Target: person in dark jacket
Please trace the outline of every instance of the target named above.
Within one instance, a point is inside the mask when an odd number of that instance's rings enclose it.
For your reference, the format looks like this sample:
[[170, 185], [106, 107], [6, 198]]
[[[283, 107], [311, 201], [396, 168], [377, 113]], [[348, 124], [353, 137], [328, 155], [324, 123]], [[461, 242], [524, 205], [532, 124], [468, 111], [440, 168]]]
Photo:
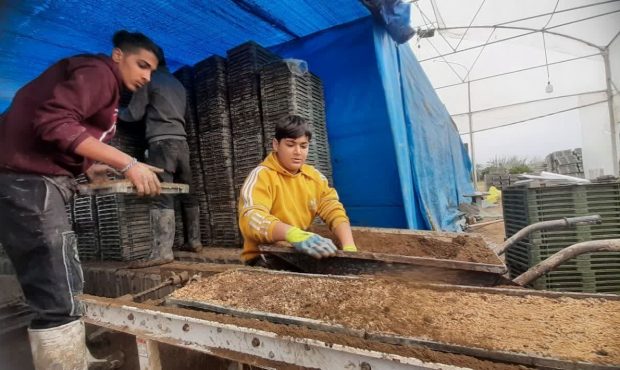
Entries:
[[87, 364], [83, 322], [79, 320], [81, 312], [76, 295], [83, 291], [83, 275], [77, 251], [76, 241], [65, 209], [74, 193], [73, 177], [85, 171], [90, 177], [99, 174], [110, 166], [121, 173], [136, 186], [139, 193], [145, 195], [156, 195], [160, 193], [160, 184], [154, 168], [106, 144], [114, 135], [121, 87], [134, 91], [147, 84], [158, 65], [157, 46], [143, 34], [120, 31], [113, 36], [114, 47], [111, 56], [100, 55], [80, 55], [60, 60], [16, 92], [10, 106], [0, 119], [0, 241], [14, 267], [27, 301], [36, 314], [28, 330], [36, 369], [85, 369]]
[[[186, 99], [186, 91], [182, 84], [168, 71], [163, 50], [159, 48], [159, 66], [152, 76], [151, 82], [134, 93], [128, 107], [120, 110], [119, 119], [126, 122], [145, 121], [148, 146], [148, 163], [164, 170], [159, 176], [165, 182], [179, 181], [190, 185], [190, 194], [180, 195], [184, 221], [186, 242], [184, 249], [197, 252], [203, 248], [201, 242], [199, 205], [191, 185], [192, 175], [190, 165], [189, 148], [186, 138], [185, 123]], [[151, 252], [147, 259], [132, 263], [130, 267], [137, 268], [164, 264], [173, 261], [173, 248], [175, 227], [174, 196], [162, 194], [154, 200], [151, 210], [153, 241]]]

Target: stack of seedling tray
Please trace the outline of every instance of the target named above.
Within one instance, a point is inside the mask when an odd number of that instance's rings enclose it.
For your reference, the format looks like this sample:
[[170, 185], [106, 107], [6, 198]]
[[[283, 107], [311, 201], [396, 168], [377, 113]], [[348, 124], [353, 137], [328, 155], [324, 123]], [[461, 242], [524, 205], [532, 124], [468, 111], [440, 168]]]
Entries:
[[228, 73], [227, 80], [233, 143], [233, 153], [235, 161], [234, 188], [237, 196], [247, 176], [263, 159], [265, 155], [264, 144], [264, 137], [261, 113], [260, 91], [258, 71], [265, 65], [280, 59], [279, 57], [254, 42], [248, 42], [228, 50]]
[[[511, 277], [515, 277], [560, 250], [576, 243], [593, 240], [620, 238], [620, 183], [609, 183], [578, 185], [563, 185], [542, 187], [515, 186], [504, 189], [502, 194], [506, 236], [510, 237], [523, 227], [533, 223], [571, 217], [597, 214], [602, 217], [602, 224], [596, 225], [579, 226], [573, 229], [542, 231], [535, 232], [507, 251], [506, 261], [511, 273]], [[620, 252], [600, 252], [577, 256], [534, 282], [532, 286], [540, 289], [587, 292], [620, 293]]]
[[233, 142], [228, 104], [228, 90], [226, 82], [226, 73], [227, 64], [224, 58], [217, 56], [211, 56], [195, 65], [194, 83], [196, 91], [198, 129], [203, 173], [207, 174], [204, 178], [208, 198], [212, 239], [213, 244], [219, 246], [239, 246], [241, 242], [238, 226], [236, 205], [235, 198], [233, 156]]
[[201, 241], [203, 245], [211, 245], [211, 239], [210, 215], [209, 211], [207, 193], [205, 186], [204, 177], [207, 176], [202, 165], [202, 158], [199, 138], [198, 123], [194, 79], [195, 70], [186, 65], [174, 73], [175, 77], [183, 84], [186, 89], [187, 103], [185, 119], [185, 129], [190, 152], [190, 166], [192, 173], [192, 182], [190, 190], [197, 199], [200, 209]]

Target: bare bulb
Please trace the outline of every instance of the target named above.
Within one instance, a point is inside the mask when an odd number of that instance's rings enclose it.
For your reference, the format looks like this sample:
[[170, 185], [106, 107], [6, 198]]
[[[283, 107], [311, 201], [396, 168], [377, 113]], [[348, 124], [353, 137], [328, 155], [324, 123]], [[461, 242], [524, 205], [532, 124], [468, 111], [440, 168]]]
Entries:
[[546, 93], [552, 93], [554, 89], [553, 86], [549, 80], [545, 88]]

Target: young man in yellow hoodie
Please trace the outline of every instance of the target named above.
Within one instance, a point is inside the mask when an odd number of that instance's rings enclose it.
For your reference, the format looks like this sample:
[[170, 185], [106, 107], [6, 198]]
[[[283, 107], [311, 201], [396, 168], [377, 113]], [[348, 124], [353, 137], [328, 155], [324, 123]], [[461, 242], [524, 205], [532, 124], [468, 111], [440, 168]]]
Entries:
[[272, 142], [273, 152], [256, 168], [249, 174], [242, 188], [238, 207], [240, 227], [244, 240], [242, 258], [247, 265], [278, 269], [291, 269], [284, 261], [269, 255], [260, 253], [257, 245], [285, 241], [289, 242], [297, 250], [317, 258], [333, 256], [337, 249], [331, 240], [305, 230], [310, 227], [317, 214], [337, 237], [343, 250], [353, 252], [357, 250], [354, 242], [348, 217], [335, 189], [330, 187], [326, 179], [315, 167], [305, 164], [312, 134], [307, 120], [298, 116], [288, 116], [276, 124], [275, 137]]

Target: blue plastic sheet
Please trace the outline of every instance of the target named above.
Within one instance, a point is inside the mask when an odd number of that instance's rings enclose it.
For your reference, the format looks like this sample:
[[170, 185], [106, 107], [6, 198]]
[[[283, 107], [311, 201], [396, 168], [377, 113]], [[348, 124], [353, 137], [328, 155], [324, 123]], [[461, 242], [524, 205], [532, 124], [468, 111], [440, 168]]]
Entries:
[[470, 175], [471, 165], [451, 118], [407, 45], [398, 46], [388, 35], [384, 28], [369, 18], [271, 48], [282, 56], [307, 60], [310, 70], [323, 80], [325, 89], [329, 141], [331, 146], [335, 185], [354, 225], [364, 225], [458, 231], [458, 204], [469, 201], [462, 195], [474, 191]]
[[284, 56], [307, 60], [311, 71], [324, 80], [329, 140], [331, 145], [335, 184], [354, 225], [427, 229], [456, 230], [457, 205], [465, 200], [461, 195], [473, 190], [469, 174], [471, 167], [455, 127], [407, 45], [397, 46], [382, 26], [370, 19], [368, 10], [357, 0], [315, 0], [311, 1], [261, 0], [237, 0], [172, 2], [168, 0], [144, 2], [79, 0], [55, 1], [23, 0], [0, 4], [0, 15], [3, 27], [0, 37], [0, 111], [7, 107], [15, 91], [60, 58], [84, 52], [110, 52], [112, 34], [119, 29], [144, 32], [164, 47], [171, 70], [185, 64], [191, 65], [213, 54], [225, 55], [226, 50], [248, 40], [267, 46]]
[[109, 53], [111, 49], [111, 39], [114, 32], [120, 29], [143, 32], [164, 48], [170, 69], [174, 70], [184, 65], [192, 65], [212, 54], [225, 55], [226, 50], [249, 40], [253, 40], [264, 46], [275, 45], [358, 19], [370, 15], [369, 11], [357, 0], [249, 0], [183, 1], [157, 0], [146, 1], [92, 0], [67, 0], [63, 1], [19, 0], [15, 1], [0, 1], [0, 19], [2, 26], [0, 33], [0, 113], [7, 107], [16, 90], [38, 75], [49, 66], [61, 58], [81, 53]]
[[408, 227], [400, 184], [396, 153], [388, 115], [381, 75], [376, 59], [372, 22], [369, 17], [353, 24], [337, 27], [303, 39], [292, 41], [272, 49], [282, 56], [306, 60], [310, 71], [320, 77], [324, 84], [328, 131], [335, 185], [354, 225], [367, 225], [385, 227]]

